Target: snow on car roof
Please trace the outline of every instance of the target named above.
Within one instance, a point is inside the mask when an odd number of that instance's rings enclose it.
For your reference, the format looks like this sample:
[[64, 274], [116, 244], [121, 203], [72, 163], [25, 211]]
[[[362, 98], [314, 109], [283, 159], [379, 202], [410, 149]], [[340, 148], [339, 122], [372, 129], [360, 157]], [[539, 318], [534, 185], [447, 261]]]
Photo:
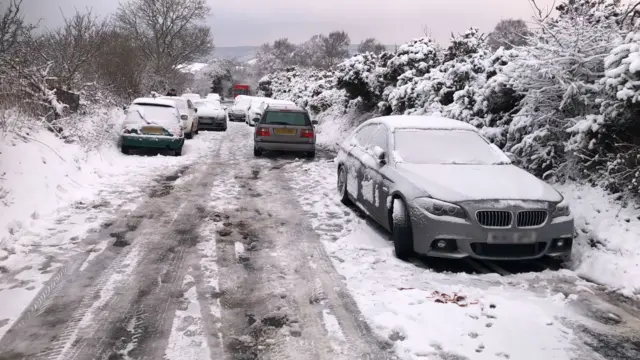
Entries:
[[174, 107], [175, 109], [176, 105], [175, 102], [169, 99], [165, 98], [137, 98], [131, 103], [141, 105], [148, 104], [150, 105], [155, 104], [163, 106]]
[[477, 132], [477, 128], [472, 125], [461, 121], [435, 116], [400, 115], [390, 115], [371, 119], [367, 122], [374, 122], [383, 124], [390, 128], [392, 132], [397, 129], [413, 129], [436, 130], [465, 130]]

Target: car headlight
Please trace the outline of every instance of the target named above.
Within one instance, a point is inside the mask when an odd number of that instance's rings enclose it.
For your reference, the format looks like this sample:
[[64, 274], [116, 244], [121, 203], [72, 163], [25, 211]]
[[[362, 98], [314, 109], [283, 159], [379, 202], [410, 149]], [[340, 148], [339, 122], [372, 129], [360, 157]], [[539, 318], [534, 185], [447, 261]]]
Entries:
[[422, 197], [424, 198], [417, 198], [414, 200], [418, 206], [431, 214], [438, 216], [450, 216], [465, 219], [467, 218], [465, 211], [460, 206], [446, 202], [430, 198]]
[[568, 216], [571, 214], [570, 210], [569, 203], [564, 200], [557, 204], [556, 204], [552, 214], [552, 218], [554, 218]]

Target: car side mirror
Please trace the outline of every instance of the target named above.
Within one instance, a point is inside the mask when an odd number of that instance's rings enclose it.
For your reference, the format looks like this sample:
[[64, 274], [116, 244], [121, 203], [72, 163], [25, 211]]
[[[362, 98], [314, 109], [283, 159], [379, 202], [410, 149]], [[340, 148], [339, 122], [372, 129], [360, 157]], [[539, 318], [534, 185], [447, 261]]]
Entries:
[[317, 125], [320, 123], [316, 120], [313, 120], [311, 121], [312, 125]]
[[227, 106], [223, 106], [223, 109], [226, 110], [229, 108]]
[[374, 146], [373, 150], [374, 156], [375, 154], [376, 159], [380, 165], [385, 165], [386, 163], [386, 153], [382, 148], [378, 146]]
[[196, 108], [194, 108], [194, 112], [197, 113], [198, 111], [198, 109]]

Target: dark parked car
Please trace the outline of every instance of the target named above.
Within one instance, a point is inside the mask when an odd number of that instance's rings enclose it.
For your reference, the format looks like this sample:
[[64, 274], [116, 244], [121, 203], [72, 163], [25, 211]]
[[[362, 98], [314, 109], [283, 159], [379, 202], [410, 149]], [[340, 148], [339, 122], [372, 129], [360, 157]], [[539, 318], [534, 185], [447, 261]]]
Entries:
[[310, 119], [308, 112], [297, 106], [277, 104], [279, 105], [270, 105], [265, 108], [261, 118], [255, 126], [254, 141], [254, 156], [261, 156], [264, 151], [304, 152], [308, 157], [315, 157], [315, 144], [316, 138], [314, 126], [317, 122]]

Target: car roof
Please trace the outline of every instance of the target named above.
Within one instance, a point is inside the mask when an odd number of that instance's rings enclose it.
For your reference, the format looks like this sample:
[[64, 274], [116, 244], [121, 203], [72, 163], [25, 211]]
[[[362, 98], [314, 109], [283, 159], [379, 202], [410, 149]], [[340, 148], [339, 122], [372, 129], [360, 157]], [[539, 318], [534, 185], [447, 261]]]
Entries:
[[365, 122], [363, 125], [373, 123], [385, 124], [391, 131], [398, 129], [410, 129], [433, 130], [464, 130], [478, 132], [478, 129], [474, 126], [462, 121], [436, 116], [412, 115], [391, 115], [371, 119]]
[[306, 112], [306, 110], [296, 105], [294, 105], [283, 103], [268, 103], [267, 107], [265, 108], [268, 110], [273, 110], [277, 111], [284, 110], [302, 112]]
[[137, 98], [131, 103], [133, 104], [137, 104], [141, 105], [146, 104], [156, 104], [164, 106], [175, 107], [177, 107], [176, 106], [175, 102], [169, 99], [163, 98], [158, 98], [147, 97], [143, 98]]

